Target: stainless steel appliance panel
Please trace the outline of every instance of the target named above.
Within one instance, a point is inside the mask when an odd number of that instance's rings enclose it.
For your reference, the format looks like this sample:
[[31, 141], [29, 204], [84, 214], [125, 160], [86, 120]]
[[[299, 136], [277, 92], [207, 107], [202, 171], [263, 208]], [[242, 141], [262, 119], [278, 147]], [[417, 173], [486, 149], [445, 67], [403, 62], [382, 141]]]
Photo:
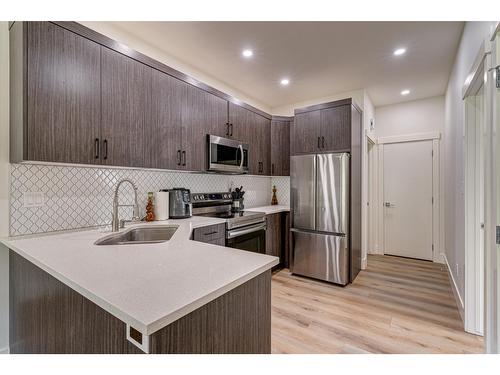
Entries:
[[316, 231], [335, 233], [338, 234], [347, 234], [349, 218], [348, 217], [349, 209], [348, 205], [349, 199], [349, 153], [339, 153], [335, 154], [317, 154], [317, 161], [316, 206]]
[[293, 255], [291, 261], [291, 273], [296, 274], [344, 285], [349, 282], [349, 256], [348, 241], [346, 236], [342, 236], [322, 234], [311, 232], [307, 232], [291, 229], [294, 248]]
[[266, 228], [266, 222], [258, 224], [244, 227], [232, 230], [228, 230], [226, 233], [226, 247], [249, 251], [258, 253], [265, 254]]
[[237, 174], [248, 173], [249, 151], [249, 145], [236, 140], [211, 135], [207, 135], [208, 148], [207, 163], [207, 167], [208, 171]]
[[290, 173], [291, 191], [292, 223], [293, 228], [315, 230], [315, 197], [316, 191], [315, 187], [316, 181], [316, 155], [300, 155], [291, 157], [291, 169]]

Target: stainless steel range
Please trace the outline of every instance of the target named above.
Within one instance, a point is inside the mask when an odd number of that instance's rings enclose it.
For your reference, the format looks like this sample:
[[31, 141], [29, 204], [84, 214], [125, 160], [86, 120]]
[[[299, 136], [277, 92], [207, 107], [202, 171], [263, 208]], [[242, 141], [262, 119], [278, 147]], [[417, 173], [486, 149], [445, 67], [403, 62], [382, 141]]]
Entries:
[[193, 206], [192, 212], [194, 216], [200, 216], [220, 218], [226, 219], [226, 246], [243, 250], [261, 253], [265, 254], [265, 247], [266, 231], [267, 227], [265, 213], [260, 212], [246, 211], [232, 212], [231, 209], [232, 202], [231, 193], [227, 192], [221, 193], [197, 193], [191, 194], [191, 199]]

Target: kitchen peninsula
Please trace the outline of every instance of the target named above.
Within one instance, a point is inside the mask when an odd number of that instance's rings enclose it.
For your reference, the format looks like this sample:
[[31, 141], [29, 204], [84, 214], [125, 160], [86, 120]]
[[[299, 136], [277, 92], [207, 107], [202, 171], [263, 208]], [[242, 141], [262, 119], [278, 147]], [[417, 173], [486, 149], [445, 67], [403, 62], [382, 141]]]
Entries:
[[168, 225], [177, 229], [171, 239], [163, 243], [98, 246], [94, 242], [110, 234], [97, 229], [2, 239], [2, 243], [10, 249], [10, 353], [267, 353], [271, 352], [271, 268], [278, 263], [278, 258], [189, 240], [194, 229], [225, 222], [214, 218], [193, 217], [185, 220], [172, 220], [149, 224], [138, 224], [121, 230], [154, 225]]

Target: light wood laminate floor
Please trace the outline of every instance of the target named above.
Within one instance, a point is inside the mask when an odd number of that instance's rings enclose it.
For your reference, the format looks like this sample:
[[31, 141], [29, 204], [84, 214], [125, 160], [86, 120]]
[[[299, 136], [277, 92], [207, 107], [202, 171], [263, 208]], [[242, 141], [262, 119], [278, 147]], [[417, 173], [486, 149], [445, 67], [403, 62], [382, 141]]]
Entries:
[[465, 333], [454, 298], [445, 266], [430, 262], [387, 256], [369, 255], [367, 269], [360, 273], [353, 284], [343, 287], [292, 275], [287, 269], [272, 275], [272, 353], [483, 353], [483, 341], [480, 337]]

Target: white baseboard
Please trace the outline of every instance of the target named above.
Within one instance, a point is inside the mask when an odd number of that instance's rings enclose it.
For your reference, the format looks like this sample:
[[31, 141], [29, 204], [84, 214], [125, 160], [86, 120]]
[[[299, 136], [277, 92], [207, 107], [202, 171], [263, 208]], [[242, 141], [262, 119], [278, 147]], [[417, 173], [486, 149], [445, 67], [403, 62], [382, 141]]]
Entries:
[[363, 258], [362, 257], [361, 264], [361, 269], [363, 270], [367, 268], [367, 256]]
[[9, 352], [9, 347], [4, 348], [0, 349], [0, 354], [9, 354], [10, 350]]
[[452, 288], [453, 292], [462, 321], [463, 323], [465, 320], [465, 312], [464, 303], [459, 293], [457, 284], [455, 280], [446, 256], [447, 255], [443, 253], [442, 255], [444, 263], [446, 265], [449, 276], [452, 282]]

